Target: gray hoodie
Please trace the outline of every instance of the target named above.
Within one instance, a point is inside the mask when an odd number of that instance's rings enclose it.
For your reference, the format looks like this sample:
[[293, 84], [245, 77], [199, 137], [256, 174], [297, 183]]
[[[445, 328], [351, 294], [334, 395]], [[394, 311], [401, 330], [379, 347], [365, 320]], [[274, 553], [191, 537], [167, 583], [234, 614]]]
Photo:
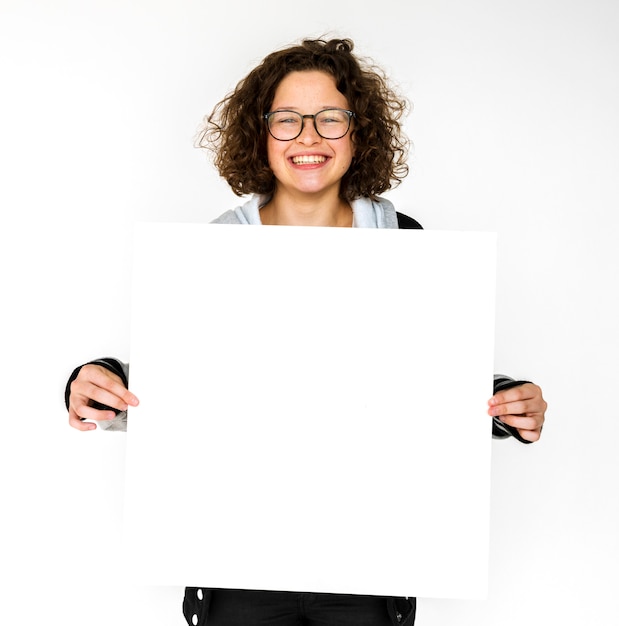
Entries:
[[[378, 198], [374, 200], [367, 198], [359, 198], [350, 202], [353, 212], [353, 227], [362, 228], [398, 228], [396, 211], [392, 203], [384, 198]], [[270, 200], [270, 196], [254, 195], [244, 204], [232, 210], [226, 212], [214, 220], [212, 223], [256, 225], [261, 225], [260, 214], [260, 208]]]

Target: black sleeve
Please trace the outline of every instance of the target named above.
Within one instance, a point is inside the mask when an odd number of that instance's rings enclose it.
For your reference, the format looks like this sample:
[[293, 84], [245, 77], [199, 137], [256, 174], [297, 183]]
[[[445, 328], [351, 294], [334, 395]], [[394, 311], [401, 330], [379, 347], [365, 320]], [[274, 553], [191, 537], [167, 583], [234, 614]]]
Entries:
[[412, 218], [399, 212], [396, 212], [398, 224], [398, 229], [424, 229], [419, 222]]

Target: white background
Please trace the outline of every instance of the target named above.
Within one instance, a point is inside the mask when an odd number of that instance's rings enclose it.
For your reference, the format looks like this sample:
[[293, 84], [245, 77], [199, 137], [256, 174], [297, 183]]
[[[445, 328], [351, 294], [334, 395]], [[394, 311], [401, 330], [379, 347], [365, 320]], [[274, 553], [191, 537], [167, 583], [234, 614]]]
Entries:
[[207, 221], [239, 203], [192, 142], [202, 116], [268, 52], [306, 35], [329, 33], [353, 37], [359, 53], [379, 61], [414, 103], [407, 127], [415, 145], [409, 179], [388, 197], [430, 229], [496, 230], [499, 234], [496, 370], [540, 382], [550, 406], [543, 441], [525, 448], [514, 441], [494, 442], [489, 600], [476, 602], [419, 600], [418, 624], [422, 626], [589, 624], [603, 626], [617, 623], [619, 501], [617, 494], [617, 323], [619, 89], [617, 84], [619, 7], [613, 0], [470, 0], [385, 1], [364, 10], [357, 2], [306, 6], [281, 2], [249, 2], [77, 0], [2, 0], [0, 19], [1, 98], [0, 133], [0, 222], [2, 435], [0, 441], [2, 488], [2, 624], [58, 618], [65, 624], [181, 624], [181, 589], [127, 589], [117, 584], [113, 563], [121, 516], [124, 434], [70, 430], [62, 403], [63, 384], [75, 364], [106, 354], [127, 358], [129, 339], [129, 244], [134, 220]]

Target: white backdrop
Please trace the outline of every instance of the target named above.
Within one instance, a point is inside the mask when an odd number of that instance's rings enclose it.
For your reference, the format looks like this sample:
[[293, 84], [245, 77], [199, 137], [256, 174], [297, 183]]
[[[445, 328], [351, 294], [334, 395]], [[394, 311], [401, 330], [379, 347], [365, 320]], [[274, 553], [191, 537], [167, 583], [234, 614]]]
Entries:
[[61, 395], [72, 366], [101, 355], [128, 356], [130, 240], [134, 220], [207, 221], [239, 203], [191, 143], [203, 115], [268, 52], [307, 35], [329, 34], [354, 38], [358, 52], [381, 63], [415, 105], [407, 126], [415, 145], [409, 178], [389, 196], [400, 210], [416, 217], [429, 229], [497, 230], [500, 238], [496, 370], [540, 382], [550, 406], [543, 440], [528, 448], [513, 441], [494, 442], [489, 599], [482, 602], [419, 600], [419, 626], [504, 626], [590, 623], [603, 626], [617, 623], [619, 496], [616, 446], [619, 424], [614, 390], [618, 376], [617, 283], [619, 88], [617, 83], [619, 6], [611, 0], [430, 0], [384, 1], [370, 11], [350, 1], [324, 7], [277, 1], [220, 3], [192, 0], [122, 2], [118, 0], [1, 0], [0, 230], [2, 435], [0, 442], [2, 521], [0, 622], [60, 618], [64, 624], [184, 624], [179, 608], [183, 589], [125, 588], [116, 582], [115, 558], [121, 522], [124, 434], [78, 432], [68, 428]]

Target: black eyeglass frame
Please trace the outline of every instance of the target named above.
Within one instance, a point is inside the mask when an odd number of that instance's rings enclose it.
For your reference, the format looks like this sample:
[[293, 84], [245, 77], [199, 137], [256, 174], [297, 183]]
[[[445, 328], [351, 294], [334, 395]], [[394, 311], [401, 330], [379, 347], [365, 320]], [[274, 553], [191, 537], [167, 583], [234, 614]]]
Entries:
[[[278, 141], [291, 141], [299, 137], [302, 133], [304, 129], [304, 120], [308, 118], [312, 119], [314, 128], [317, 134], [321, 137], [328, 140], [335, 140], [344, 137], [350, 130], [351, 120], [356, 117], [354, 112], [349, 110], [335, 107], [330, 107], [319, 111], [315, 114], [311, 115], [308, 114], [304, 115], [292, 110], [278, 110], [269, 112], [264, 114], [263, 117], [267, 123], [267, 128], [271, 136]], [[317, 128], [316, 117], [326, 111], [340, 111], [346, 113], [348, 117], [348, 125], [346, 131], [341, 135], [337, 137], [324, 137]], [[271, 130], [269, 120], [275, 113], [291, 113], [299, 116], [302, 121], [299, 133], [295, 136], [288, 139], [281, 139], [275, 136]]]

